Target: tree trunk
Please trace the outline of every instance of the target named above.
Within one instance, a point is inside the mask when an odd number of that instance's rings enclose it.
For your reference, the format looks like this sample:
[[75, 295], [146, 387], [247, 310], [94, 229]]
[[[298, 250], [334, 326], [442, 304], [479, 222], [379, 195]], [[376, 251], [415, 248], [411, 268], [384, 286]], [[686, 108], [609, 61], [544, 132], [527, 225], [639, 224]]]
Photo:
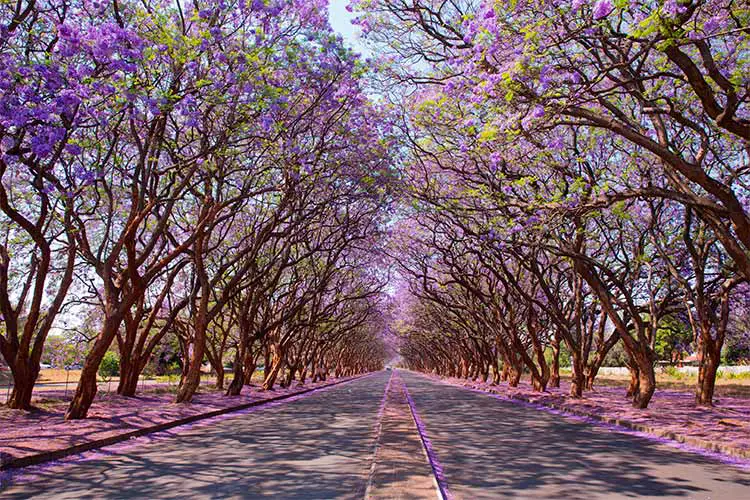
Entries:
[[118, 385], [117, 392], [120, 395], [128, 397], [132, 397], [136, 394], [141, 370], [139, 368], [137, 359], [132, 361], [120, 366], [120, 377]]
[[223, 365], [220, 361], [214, 368], [216, 372], [216, 381], [215, 386], [217, 390], [224, 390], [224, 383], [225, 371]]
[[716, 378], [720, 362], [720, 350], [713, 349], [705, 340], [700, 344], [703, 352], [698, 374], [698, 384], [696, 390], [696, 405], [703, 406], [713, 406], [713, 402]]
[[639, 368], [639, 389], [633, 401], [633, 407], [640, 409], [646, 409], [652, 397], [656, 387], [655, 374], [653, 367], [650, 363], [648, 367], [643, 366]]
[[177, 403], [186, 403], [190, 402], [200, 386], [201, 368], [201, 361], [196, 361], [194, 357], [190, 364], [190, 367], [184, 381], [178, 390], [175, 401]]
[[559, 388], [560, 386], [560, 366], [559, 362], [560, 350], [560, 340], [556, 338], [552, 341], [551, 345], [553, 352], [552, 361], [551, 374], [549, 382], [550, 387]]
[[[200, 384], [201, 371], [205, 347], [205, 327], [207, 322], [203, 319], [196, 319], [196, 328], [193, 349], [184, 379], [178, 390], [175, 401], [177, 403], [190, 402], [195, 393], [198, 389]], [[205, 315], [199, 312], [199, 316], [205, 316]], [[202, 332], [198, 331], [203, 328]]]
[[508, 379], [508, 385], [511, 387], [518, 387], [522, 374], [522, 370], [521, 370], [514, 367], [509, 370]]
[[270, 370], [271, 364], [271, 350], [269, 345], [265, 345], [264, 350], [264, 379], [265, 379]]
[[271, 370], [267, 373], [262, 387], [264, 391], [265, 390], [271, 390], [275, 383], [277, 377], [283, 365], [283, 354], [279, 348], [275, 347], [273, 350], [273, 357]]
[[289, 365], [288, 370], [287, 378], [285, 383], [285, 387], [291, 387], [292, 384], [295, 379], [295, 376], [296, 370], [294, 366], [290, 366]]
[[252, 361], [249, 365], [246, 365], [244, 372], [244, 385], [252, 385], [252, 378], [256, 370], [257, 366], [256, 362]]
[[244, 377], [243, 381], [245, 385], [251, 385], [252, 381], [252, 377], [257, 367], [256, 357], [252, 354], [252, 346], [248, 348], [244, 358]]
[[211, 286], [205, 266], [204, 257], [204, 244], [206, 237], [202, 232], [196, 239], [194, 246], [194, 260], [196, 273], [200, 284], [200, 297], [194, 322], [193, 343], [193, 350], [186, 376], [177, 393], [175, 403], [181, 403], [191, 401], [200, 384], [201, 371], [206, 345], [206, 335], [209, 321], [208, 312]]
[[542, 392], [546, 391], [550, 376], [550, 369], [546, 362], [543, 349], [540, 344], [535, 342], [534, 350], [538, 367], [536, 367], [532, 362], [530, 367], [532, 387], [534, 391]]
[[485, 383], [488, 381], [490, 372], [490, 364], [488, 363], [484, 363], [483, 365], [482, 378], [483, 383]]
[[8, 407], [14, 409], [30, 410], [33, 391], [36, 380], [38, 376], [38, 367], [35, 371], [30, 365], [32, 360], [20, 360], [11, 370], [13, 377], [13, 388], [7, 403]]
[[531, 375], [532, 389], [537, 392], [545, 392], [548, 379], [544, 375], [539, 373], [535, 370]]
[[587, 368], [586, 372], [585, 389], [590, 391], [594, 390], [594, 385], [597, 374], [600, 367], [598, 363], [591, 363]]
[[570, 396], [574, 398], [580, 398], [582, 397], [585, 381], [584, 361], [577, 355], [572, 355], [572, 362], [573, 360], [571, 379]]
[[639, 381], [640, 383], [639, 374], [639, 369], [635, 364], [631, 362], [628, 366], [630, 375], [630, 380], [626, 394], [626, 398], [633, 399], [639, 390]]
[[493, 375], [491, 385], [498, 385], [500, 382], [501, 373], [498, 367], [498, 364], [496, 360], [492, 363], [492, 367]]
[[233, 378], [226, 392], [226, 396], [236, 396], [240, 395], [244, 384], [244, 369], [242, 361], [243, 356], [238, 348], [233, 365]]
[[240, 396], [241, 392], [244, 385], [243, 369], [240, 364], [236, 364], [234, 371], [234, 377], [228, 387], [226, 394], [228, 396]]
[[65, 415], [66, 420], [85, 419], [89, 409], [97, 393], [97, 373], [101, 362], [108, 349], [111, 344], [122, 321], [121, 317], [115, 316], [111, 316], [106, 318], [101, 332], [88, 355], [87, 354], [77, 388]]
[[604, 333], [606, 312], [602, 311], [600, 316], [599, 325], [597, 329], [597, 343], [596, 352], [592, 359], [586, 364], [586, 381], [585, 390], [594, 390], [594, 385], [596, 377], [600, 368], [603, 364], [607, 355], [620, 339], [620, 335], [616, 330], [611, 333], [608, 339], [605, 340]]
[[635, 351], [632, 355], [631, 363], [630, 367], [631, 371], [631, 381], [628, 393], [632, 399], [633, 407], [640, 409], [646, 409], [656, 388], [655, 373], [652, 359], [646, 354], [641, 352]]

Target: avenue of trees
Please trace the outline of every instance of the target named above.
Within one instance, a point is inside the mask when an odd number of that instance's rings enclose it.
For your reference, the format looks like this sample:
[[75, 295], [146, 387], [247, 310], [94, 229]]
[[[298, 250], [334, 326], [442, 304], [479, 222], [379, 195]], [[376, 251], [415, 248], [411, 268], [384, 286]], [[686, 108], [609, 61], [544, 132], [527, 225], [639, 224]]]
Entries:
[[222, 387], [225, 358], [232, 353], [234, 377], [226, 393], [237, 396], [260, 364], [265, 366], [264, 389], [298, 380], [351, 375], [381, 368], [384, 356], [381, 306], [388, 277], [371, 255], [381, 244], [385, 210], [391, 202], [390, 117], [365, 97], [359, 83], [365, 66], [328, 27], [326, 2], [293, 0], [253, 1], [146, 0], [142, 1], [31, 0], [2, 3], [0, 16], [0, 351], [15, 380], [8, 406], [28, 410], [46, 340], [63, 321], [77, 322], [92, 331], [79, 382], [65, 418], [84, 419], [97, 391], [97, 373], [107, 352], [119, 355], [119, 394], [134, 396], [140, 375], [166, 337], [179, 339], [184, 358], [177, 402], [189, 401], [199, 386], [202, 363], [210, 362]]
[[410, 152], [403, 190], [412, 203], [396, 233], [392, 253], [409, 285], [405, 292], [402, 355], [410, 368], [453, 376], [490, 378], [515, 384], [527, 372], [536, 391], [559, 383], [559, 354], [563, 349], [572, 362], [571, 396], [591, 388], [607, 354], [617, 343], [625, 350], [632, 379], [628, 391], [635, 407], [646, 408], [654, 393], [657, 333], [671, 324], [689, 329], [700, 362], [696, 404], [711, 405], [722, 349], [733, 328], [746, 319], [750, 257], [750, 5], [737, 0], [357, 0], [352, 5], [363, 32], [385, 54], [381, 82], [398, 82], [402, 91], [389, 94], [394, 101], [404, 103], [404, 148]]
[[[15, 378], [8, 406], [28, 409], [47, 341], [66, 322], [88, 333], [81, 378], [65, 417], [84, 418], [94, 399], [101, 362], [116, 353], [119, 364], [118, 394], [134, 396], [140, 375], [168, 343], [179, 345], [182, 373], [176, 401], [189, 402], [200, 384], [201, 367], [208, 362], [227, 395], [238, 395], [262, 364], [265, 388], [381, 369], [389, 354], [388, 331], [397, 332], [403, 362], [413, 370], [517, 384], [526, 373], [536, 391], [560, 384], [560, 362], [571, 364], [571, 397], [593, 389], [599, 369], [615, 348], [623, 350], [631, 376], [628, 394], [636, 408], [647, 408], [656, 388], [655, 361], [673, 349], [695, 349], [699, 363], [696, 404], [711, 406], [723, 349], [750, 352], [750, 5], [738, 0], [351, 0], [350, 7], [377, 57], [365, 62], [346, 48], [327, 23], [327, 0], [17, 0], [0, 6], [0, 354]], [[225, 383], [224, 366], [231, 359], [233, 380]], [[403, 282], [388, 283], [395, 271]]]

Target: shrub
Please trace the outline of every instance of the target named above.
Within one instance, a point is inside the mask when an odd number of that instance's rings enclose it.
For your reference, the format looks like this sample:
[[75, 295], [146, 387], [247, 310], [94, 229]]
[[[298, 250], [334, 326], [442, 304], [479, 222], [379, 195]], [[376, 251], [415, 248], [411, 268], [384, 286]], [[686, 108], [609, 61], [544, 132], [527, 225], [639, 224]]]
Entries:
[[628, 356], [621, 342], [617, 342], [608, 353], [605, 359], [603, 366], [612, 367], [623, 367], [627, 366]]
[[667, 376], [678, 379], [682, 379], [684, 375], [684, 374], [679, 371], [676, 366], [667, 366], [663, 368], [663, 371]]
[[119, 358], [114, 352], [108, 351], [105, 355], [99, 367], [98, 373], [101, 378], [105, 379], [110, 379], [115, 376], [119, 375]]

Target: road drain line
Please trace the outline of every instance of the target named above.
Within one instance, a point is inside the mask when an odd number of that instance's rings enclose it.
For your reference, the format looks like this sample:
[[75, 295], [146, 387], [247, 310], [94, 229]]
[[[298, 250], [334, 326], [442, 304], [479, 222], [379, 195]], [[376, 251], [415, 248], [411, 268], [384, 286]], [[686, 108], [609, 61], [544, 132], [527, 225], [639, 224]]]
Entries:
[[407, 388], [406, 383], [402, 381], [402, 387], [412, 415], [415, 424], [423, 446], [424, 451], [426, 455], [433, 472], [434, 479], [437, 487], [438, 498], [441, 500], [452, 500], [444, 475], [443, 468], [438, 459], [431, 442], [427, 435], [425, 426], [418, 413], [414, 402]]
[[380, 447], [380, 443], [383, 424], [383, 417], [393, 377], [393, 372], [392, 372], [388, 379], [376, 418], [376, 424], [374, 442], [372, 454], [372, 459], [365, 490], [364, 498], [367, 499], [371, 496], [372, 483], [375, 473], [377, 458], [377, 453]]

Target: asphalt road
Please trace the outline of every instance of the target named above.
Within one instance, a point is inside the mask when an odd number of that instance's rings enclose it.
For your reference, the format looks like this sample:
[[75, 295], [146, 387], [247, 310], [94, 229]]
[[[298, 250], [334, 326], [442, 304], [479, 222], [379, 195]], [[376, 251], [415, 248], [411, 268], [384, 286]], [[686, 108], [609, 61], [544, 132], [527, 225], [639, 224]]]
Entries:
[[487, 395], [432, 381], [416, 374], [402, 372], [401, 376], [411, 395], [440, 464], [449, 494], [458, 499], [538, 498], [543, 499], [581, 498], [588, 499], [718, 499], [739, 500], [750, 499], [750, 473], [652, 440], [618, 432], [496, 399]]
[[[2, 498], [306, 498], [318, 499], [363, 498], [367, 490], [371, 498], [436, 498], [435, 490], [429, 488], [429, 465], [419, 447], [417, 428], [409, 418], [401, 387], [405, 385], [413, 402], [451, 499], [514, 498], [611, 498], [750, 499], [750, 472], [649, 440], [502, 401], [467, 390], [438, 383], [413, 373], [397, 372], [402, 381], [392, 382], [388, 398], [383, 395], [391, 372], [383, 372], [278, 405], [179, 432], [178, 436], [134, 445], [82, 461], [41, 468], [34, 477], [18, 482], [0, 494]], [[420, 490], [393, 494], [395, 484]]]
[[213, 425], [186, 430], [177, 437], [134, 446], [112, 455], [43, 469], [32, 480], [21, 482], [0, 493], [1, 498], [54, 498], [58, 499], [103, 498], [188, 498], [363, 499], [371, 466], [375, 423], [389, 373], [383, 372], [309, 395], [301, 399], [218, 422]]

